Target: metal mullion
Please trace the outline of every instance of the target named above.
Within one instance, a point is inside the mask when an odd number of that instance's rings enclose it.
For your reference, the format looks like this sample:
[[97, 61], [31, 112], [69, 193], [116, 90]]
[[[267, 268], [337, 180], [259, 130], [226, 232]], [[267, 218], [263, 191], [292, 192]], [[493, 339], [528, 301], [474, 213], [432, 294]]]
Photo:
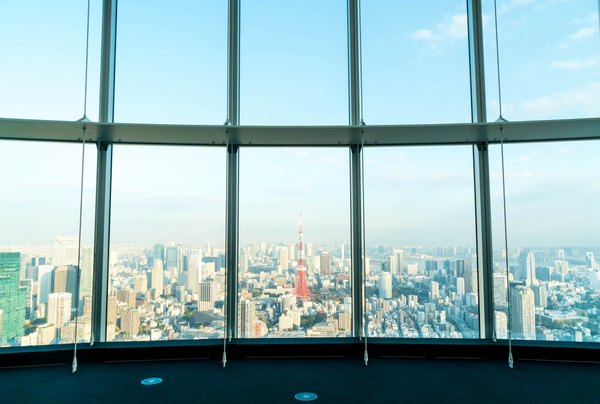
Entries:
[[226, 322], [227, 326], [226, 335], [233, 338], [237, 337], [238, 273], [239, 228], [239, 147], [236, 145], [228, 145], [227, 150], [227, 185], [226, 249], [226, 276], [227, 280], [226, 313], [227, 317]]
[[240, 103], [239, 105], [240, 94], [240, 5], [241, 0], [229, 0], [228, 19], [228, 84], [227, 107], [227, 123], [236, 126], [240, 124]]
[[[480, 142], [473, 146], [474, 187], [475, 197], [476, 225], [477, 256], [480, 332], [480, 338], [490, 339], [494, 336], [495, 320], [493, 301], [493, 253], [490, 196], [489, 161], [488, 142]], [[470, 78], [472, 123], [486, 123], [486, 109], [483, 32], [481, 0], [467, 0]]]
[[348, 73], [348, 92], [349, 114], [349, 125], [359, 125], [362, 121], [361, 110], [362, 112], [361, 85], [361, 53], [360, 48], [361, 44], [360, 29], [360, 7], [359, 0], [348, 0], [348, 10], [347, 14], [348, 18]]
[[[92, 301], [92, 340], [106, 341], [107, 302], [109, 275], [110, 227], [110, 204], [112, 173], [112, 144], [105, 142], [97, 142], [97, 168], [95, 220], [94, 255], [94, 267]], [[117, 0], [104, 0], [102, 8], [102, 27], [101, 50], [99, 116], [100, 123], [114, 123], [115, 70], [116, 52]]]
[[363, 249], [363, 211], [362, 206], [363, 202], [362, 197], [362, 159], [363, 147], [359, 145], [350, 146], [350, 177], [351, 199], [351, 263], [352, 273], [351, 277], [352, 301], [352, 311], [353, 337], [362, 336], [361, 332], [363, 324], [363, 254], [367, 254]]

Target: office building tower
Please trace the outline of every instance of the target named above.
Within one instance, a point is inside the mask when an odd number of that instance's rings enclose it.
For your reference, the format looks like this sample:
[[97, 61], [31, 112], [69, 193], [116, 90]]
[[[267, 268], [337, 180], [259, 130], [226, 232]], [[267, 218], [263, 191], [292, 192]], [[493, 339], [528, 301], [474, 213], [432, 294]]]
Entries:
[[198, 294], [198, 285], [202, 278], [202, 250], [199, 251], [193, 251], [189, 256], [188, 261], [187, 282], [186, 287], [188, 291], [193, 294]]
[[238, 338], [254, 338], [255, 334], [255, 305], [252, 301], [248, 300], [240, 300], [238, 304], [238, 324], [237, 326]]
[[529, 286], [533, 284], [537, 284], [537, 281], [535, 273], [535, 261], [534, 254], [527, 250], [521, 252], [519, 256], [519, 263], [518, 280], [525, 280], [525, 285]]
[[504, 312], [496, 311], [495, 314], [495, 322], [496, 338], [499, 339], [507, 339], [508, 337], [508, 333], [507, 316]]
[[137, 336], [139, 332], [140, 324], [139, 317], [139, 313], [137, 309], [128, 308], [121, 313], [121, 331], [129, 336], [130, 339]]
[[312, 243], [306, 243], [306, 253], [307, 257], [313, 256], [313, 247]]
[[171, 246], [166, 248], [166, 269], [172, 276], [176, 276], [180, 270], [180, 248], [175, 246]]
[[425, 261], [426, 267], [426, 272], [430, 275], [432, 275], [432, 271], [436, 271], [437, 269], [437, 261], [436, 261], [432, 259], [429, 259]]
[[78, 254], [79, 242], [78, 237], [66, 237], [54, 236], [52, 242], [52, 265], [56, 266], [71, 265], [78, 266]]
[[397, 264], [397, 260], [395, 256], [393, 254], [392, 256], [388, 256], [388, 266], [389, 270], [388, 272], [393, 275], [397, 274], [398, 272]]
[[368, 277], [370, 274], [370, 258], [368, 257], [364, 257], [364, 272], [366, 277]]
[[51, 293], [48, 298], [48, 309], [47, 324], [55, 324], [58, 333], [60, 328], [69, 324], [71, 317], [72, 295], [69, 293]]
[[464, 278], [460, 277], [456, 279], [457, 285], [457, 291], [456, 293], [461, 296], [465, 294], [465, 282]]
[[287, 271], [289, 268], [289, 260], [288, 256], [289, 250], [287, 247], [281, 247], [279, 250], [279, 264], [282, 270], [283, 271]]
[[197, 311], [209, 311], [213, 310], [216, 298], [216, 290], [214, 282], [199, 282], [198, 303]]
[[457, 260], [456, 263], [457, 269], [457, 273], [464, 278], [465, 282], [465, 293], [477, 292], [478, 288], [477, 276], [477, 272], [473, 270], [472, 265], [470, 260]]
[[493, 274], [493, 282], [494, 300], [495, 304], [502, 304], [506, 303], [507, 280], [505, 275], [501, 274]]
[[392, 274], [387, 272], [381, 272], [379, 279], [379, 297], [382, 299], [388, 299], [392, 298]]
[[532, 285], [531, 288], [534, 294], [534, 301], [535, 307], [546, 308], [547, 304], [547, 292], [546, 285], [542, 284], [538, 285]]
[[292, 261], [295, 261], [295, 255], [296, 257], [295, 251], [296, 247], [295, 244], [293, 244], [288, 246], [288, 259]]
[[320, 267], [321, 275], [324, 276], [330, 276], [331, 274], [331, 269], [330, 254], [327, 252], [323, 251], [320, 257]]
[[404, 270], [404, 257], [403, 250], [393, 250], [393, 255], [396, 267], [397, 272], [392, 272], [393, 274], [398, 273], [402, 273]]
[[83, 311], [83, 315], [91, 317], [92, 315], [92, 298], [90, 297], [85, 297], [84, 300]]
[[26, 311], [27, 289], [20, 287], [20, 274], [21, 258], [20, 253], [9, 252], [5, 253], [0, 253], [0, 309], [2, 312], [2, 331], [1, 342], [4, 343], [13, 340], [24, 335], [24, 331]]
[[107, 299], [107, 324], [111, 324], [116, 327], [117, 317], [117, 300], [116, 296], [108, 296]]
[[164, 258], [165, 258], [164, 254], [164, 250], [165, 248], [163, 244], [158, 243], [153, 246], [153, 262], [157, 260], [161, 261], [162, 262], [164, 268]]
[[77, 291], [77, 268], [71, 265], [66, 266], [61, 266], [57, 267], [54, 271], [54, 282], [53, 293], [69, 293], [72, 297], [72, 303], [74, 308], [77, 303], [75, 299]]
[[511, 292], [511, 308], [512, 316], [511, 320], [513, 331], [516, 334], [515, 337], [521, 337], [527, 339], [535, 339], [535, 312], [534, 293], [530, 288], [522, 286], [513, 286]]
[[430, 284], [430, 297], [431, 299], [435, 299], [439, 298], [439, 283], [434, 281], [433, 280]]
[[338, 323], [338, 327], [341, 331], [342, 330], [350, 332], [351, 330], [351, 313], [349, 312], [341, 312], [343, 313], [339, 313]]
[[163, 291], [163, 280], [164, 276], [163, 265], [162, 261], [159, 259], [155, 259], [153, 263], [151, 278], [151, 288], [155, 290], [156, 296], [162, 295]]
[[20, 287], [25, 289], [26, 291], [26, 295], [25, 314], [26, 318], [30, 318], [31, 314], [32, 314], [33, 302], [33, 281], [30, 279], [26, 279], [24, 280], [20, 280], [19, 285]]
[[[567, 275], [569, 271], [569, 266], [568, 261], [564, 260], [555, 260], [554, 265], [554, 273], [557, 274]], [[551, 279], [547, 279], [548, 282]]]
[[38, 284], [38, 304], [42, 303], [47, 305], [48, 299], [48, 295], [54, 291], [52, 290], [53, 284], [53, 274], [54, 266], [50, 265], [38, 265], [38, 276], [37, 280]]
[[246, 250], [242, 250], [240, 254], [240, 270], [242, 273], [246, 273], [248, 270], [249, 256], [247, 251]]
[[84, 298], [92, 295], [93, 279], [93, 262], [94, 258], [93, 247], [83, 247], [81, 254], [80, 293], [80, 299], [84, 299]]

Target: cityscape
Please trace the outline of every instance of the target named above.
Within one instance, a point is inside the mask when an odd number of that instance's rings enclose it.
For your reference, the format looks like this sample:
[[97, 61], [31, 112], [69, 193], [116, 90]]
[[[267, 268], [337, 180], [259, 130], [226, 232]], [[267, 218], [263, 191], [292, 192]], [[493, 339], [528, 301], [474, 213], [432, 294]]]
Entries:
[[[197, 245], [159, 243], [152, 245], [111, 245], [107, 314], [107, 341], [144, 341], [224, 338], [226, 322], [225, 310], [226, 280], [224, 243], [206, 243]], [[237, 323], [237, 338], [351, 337], [353, 333], [352, 309], [351, 251], [348, 243], [330, 244], [305, 240], [301, 222], [296, 243], [247, 243], [240, 246], [239, 255]], [[479, 338], [477, 256], [473, 246], [378, 246], [367, 248], [364, 277], [365, 291], [364, 312], [369, 337], [398, 338]], [[506, 272], [506, 249], [495, 249], [494, 256], [493, 297], [495, 308], [495, 338], [506, 340], [510, 323], [513, 339], [600, 342], [597, 308], [600, 298], [600, 267], [593, 258], [599, 249], [586, 247], [572, 248], [526, 248], [509, 250], [509, 268]], [[2, 346], [27, 346], [87, 342], [91, 339], [93, 247], [83, 246], [79, 255], [77, 237], [54, 236], [51, 245], [0, 246], [0, 333]], [[80, 254], [81, 268], [76, 266]], [[80, 287], [77, 291], [78, 270]]]

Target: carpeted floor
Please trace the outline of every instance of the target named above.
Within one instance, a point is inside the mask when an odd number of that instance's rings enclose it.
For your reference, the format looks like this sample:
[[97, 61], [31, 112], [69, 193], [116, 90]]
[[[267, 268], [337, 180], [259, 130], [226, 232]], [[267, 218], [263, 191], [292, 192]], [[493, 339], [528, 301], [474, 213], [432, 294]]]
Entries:
[[[211, 360], [113, 363], [80, 363], [78, 372], [72, 375], [70, 365], [4, 369], [0, 369], [0, 402], [7, 403], [198, 403], [294, 403], [294, 394], [305, 391], [315, 393], [319, 396], [315, 402], [330, 403], [496, 403], [512, 404], [598, 402], [597, 386], [600, 379], [600, 364], [540, 362], [518, 361], [511, 371], [505, 362], [476, 360], [442, 360], [373, 358], [367, 368], [359, 358], [331, 358], [326, 359], [238, 359], [229, 361], [225, 369], [219, 361]], [[143, 386], [140, 381], [150, 377], [160, 377], [164, 382], [151, 386]]]

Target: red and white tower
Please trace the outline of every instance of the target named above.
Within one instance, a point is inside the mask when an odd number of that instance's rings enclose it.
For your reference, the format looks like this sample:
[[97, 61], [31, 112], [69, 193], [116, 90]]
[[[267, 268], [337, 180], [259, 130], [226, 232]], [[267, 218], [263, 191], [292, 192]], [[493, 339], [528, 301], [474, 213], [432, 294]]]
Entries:
[[300, 221], [299, 244], [299, 256], [298, 260], [296, 278], [295, 277], [294, 295], [298, 296], [304, 301], [308, 301], [311, 295], [308, 285], [306, 274], [306, 268], [304, 254], [303, 232], [302, 229], [302, 214], [300, 214]]

